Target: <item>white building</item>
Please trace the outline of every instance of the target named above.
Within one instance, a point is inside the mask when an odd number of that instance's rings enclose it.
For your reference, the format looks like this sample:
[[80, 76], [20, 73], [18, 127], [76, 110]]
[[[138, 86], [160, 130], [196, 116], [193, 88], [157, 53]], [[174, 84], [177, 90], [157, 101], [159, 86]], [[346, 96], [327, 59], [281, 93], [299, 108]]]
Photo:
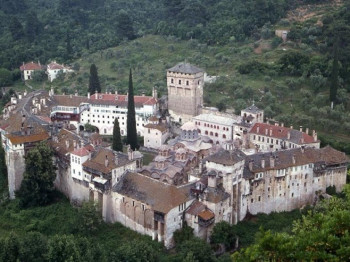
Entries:
[[145, 147], [157, 149], [164, 145], [166, 140], [169, 136], [170, 134], [168, 129], [166, 125], [167, 124], [159, 121], [161, 120], [154, 116], [153, 116], [148, 119], [149, 123], [144, 126], [144, 145]]
[[[112, 135], [113, 131], [114, 119], [118, 119], [121, 132], [121, 135], [126, 135], [127, 125], [127, 115], [128, 95], [121, 95], [116, 92], [115, 94], [107, 94], [97, 93], [91, 96], [88, 102], [89, 104], [89, 109], [83, 112], [80, 116], [80, 124], [83, 125], [87, 123], [97, 127], [99, 130], [101, 135]], [[147, 119], [151, 116], [156, 114], [157, 108], [157, 103], [156, 94], [154, 91], [154, 96], [134, 96], [134, 100], [136, 117], [136, 123], [137, 133], [140, 137], [144, 135], [144, 125], [148, 123]]]
[[34, 71], [42, 70], [43, 69], [39, 62], [38, 64], [30, 61], [30, 63], [22, 64], [24, 65], [20, 66], [20, 72], [21, 70], [23, 80], [27, 81], [32, 79], [32, 75]]
[[234, 128], [235, 124], [241, 123], [241, 118], [237, 116], [231, 115], [224, 116], [215, 114], [200, 114], [202, 115], [195, 116], [192, 120], [197, 127], [199, 132], [202, 136], [208, 136], [212, 140], [214, 144], [221, 144], [226, 141], [230, 141], [234, 140]]
[[282, 126], [277, 125], [272, 125], [265, 123], [256, 123], [252, 128], [249, 133], [249, 138], [250, 142], [256, 147], [258, 151], [264, 152], [269, 151], [274, 151], [284, 149], [289, 149], [302, 147], [311, 147], [320, 148], [320, 142], [317, 138], [317, 134], [314, 130], [311, 136], [309, 132], [308, 128], [304, 133], [301, 127], [300, 131], [289, 128]]
[[61, 73], [65, 74], [65, 73], [69, 72], [73, 72], [75, 71], [63, 65], [56, 63], [56, 61], [54, 61], [47, 65], [46, 75], [47, 74], [48, 76], [48, 80], [51, 82], [56, 79], [58, 74]]

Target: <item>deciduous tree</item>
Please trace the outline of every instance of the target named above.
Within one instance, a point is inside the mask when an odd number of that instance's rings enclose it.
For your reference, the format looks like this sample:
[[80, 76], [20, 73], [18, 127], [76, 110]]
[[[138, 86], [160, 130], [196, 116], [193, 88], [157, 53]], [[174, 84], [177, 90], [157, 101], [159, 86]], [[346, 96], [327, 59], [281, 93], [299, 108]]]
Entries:
[[29, 151], [25, 158], [25, 171], [20, 189], [16, 195], [20, 198], [20, 202], [22, 206], [32, 206], [43, 205], [48, 204], [52, 200], [54, 189], [53, 183], [56, 176], [55, 172], [56, 168], [53, 164], [52, 158], [53, 154], [52, 149], [44, 142], [42, 142], [33, 149]]

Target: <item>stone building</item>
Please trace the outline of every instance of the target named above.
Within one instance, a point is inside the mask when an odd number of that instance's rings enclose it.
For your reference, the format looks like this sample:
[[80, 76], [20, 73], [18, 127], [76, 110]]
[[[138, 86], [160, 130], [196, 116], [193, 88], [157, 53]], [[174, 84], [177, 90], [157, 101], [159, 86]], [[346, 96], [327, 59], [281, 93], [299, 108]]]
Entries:
[[173, 120], [177, 122], [184, 123], [191, 120], [193, 116], [197, 116], [201, 113], [201, 109], [203, 105], [203, 96], [204, 74], [203, 70], [192, 65], [188, 63], [181, 63], [167, 70], [167, 77], [168, 99], [168, 109], [169, 113]]
[[8, 171], [8, 175], [9, 195], [11, 199], [15, 198], [15, 191], [20, 189], [23, 178], [23, 174], [25, 170], [25, 156], [28, 152], [31, 149], [41, 142], [49, 139], [49, 134], [45, 128], [39, 124], [32, 117], [28, 117], [24, 114], [18, 113], [10, 116], [6, 121], [2, 122], [0, 129], [3, 147], [5, 152], [5, 158]]
[[111, 207], [112, 222], [118, 222], [131, 229], [142, 234], [151, 236], [153, 240], [157, 240], [163, 243], [168, 249], [174, 246], [173, 234], [176, 230], [181, 228], [183, 224], [183, 213], [191, 204], [195, 198], [189, 193], [190, 189], [189, 185], [178, 187], [168, 184], [163, 183], [159, 181], [138, 173], [126, 172], [118, 183], [113, 186], [111, 199], [113, 200]]
[[337, 192], [341, 191], [346, 183], [347, 165], [349, 161], [348, 157], [343, 153], [328, 146], [320, 149], [314, 148], [298, 148], [270, 153], [256, 154], [247, 157], [245, 162], [243, 180], [240, 186], [241, 198], [240, 209], [240, 219], [243, 219], [247, 213], [251, 214], [290, 211], [301, 207], [308, 204], [314, 204], [317, 194], [326, 192], [326, 188], [330, 186], [335, 186]]

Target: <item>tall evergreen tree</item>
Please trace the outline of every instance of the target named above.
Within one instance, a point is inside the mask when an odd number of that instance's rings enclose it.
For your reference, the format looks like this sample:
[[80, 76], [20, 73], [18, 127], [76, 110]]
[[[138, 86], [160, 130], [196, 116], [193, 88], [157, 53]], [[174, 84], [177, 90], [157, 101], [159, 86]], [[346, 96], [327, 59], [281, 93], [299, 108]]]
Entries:
[[44, 205], [49, 203], [52, 199], [54, 188], [53, 182], [54, 182], [56, 176], [55, 172], [56, 168], [53, 164], [52, 159], [53, 153], [50, 147], [44, 142], [42, 142], [29, 152], [25, 158], [25, 171], [20, 189], [16, 194], [20, 198], [20, 202], [22, 206], [31, 206]]
[[97, 68], [95, 64], [92, 64], [90, 68], [89, 88], [89, 90], [90, 94], [94, 94], [96, 92], [101, 93], [101, 87], [98, 75]]
[[330, 91], [330, 102], [333, 102], [335, 105], [337, 101], [337, 93], [339, 82], [338, 78], [339, 74], [339, 37], [337, 37], [333, 47], [333, 61], [331, 78]]
[[116, 151], [122, 151], [123, 149], [123, 147], [121, 139], [120, 131], [119, 122], [117, 118], [115, 118], [113, 132], [113, 138], [112, 149]]
[[136, 123], [135, 113], [134, 96], [133, 91], [132, 72], [130, 67], [129, 79], [128, 100], [127, 124], [127, 144], [129, 144], [132, 150], [138, 149], [139, 145], [138, 144], [137, 138]]

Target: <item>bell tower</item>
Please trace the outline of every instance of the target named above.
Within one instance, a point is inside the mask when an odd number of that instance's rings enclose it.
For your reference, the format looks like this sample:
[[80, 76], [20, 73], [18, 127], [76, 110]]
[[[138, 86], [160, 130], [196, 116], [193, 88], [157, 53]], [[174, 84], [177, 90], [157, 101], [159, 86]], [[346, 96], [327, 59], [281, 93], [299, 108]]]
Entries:
[[184, 123], [191, 120], [193, 116], [197, 116], [201, 113], [201, 109], [203, 105], [203, 97], [204, 75], [204, 71], [201, 69], [188, 63], [181, 63], [167, 70], [167, 77], [168, 99], [168, 109], [170, 114], [174, 121]]

